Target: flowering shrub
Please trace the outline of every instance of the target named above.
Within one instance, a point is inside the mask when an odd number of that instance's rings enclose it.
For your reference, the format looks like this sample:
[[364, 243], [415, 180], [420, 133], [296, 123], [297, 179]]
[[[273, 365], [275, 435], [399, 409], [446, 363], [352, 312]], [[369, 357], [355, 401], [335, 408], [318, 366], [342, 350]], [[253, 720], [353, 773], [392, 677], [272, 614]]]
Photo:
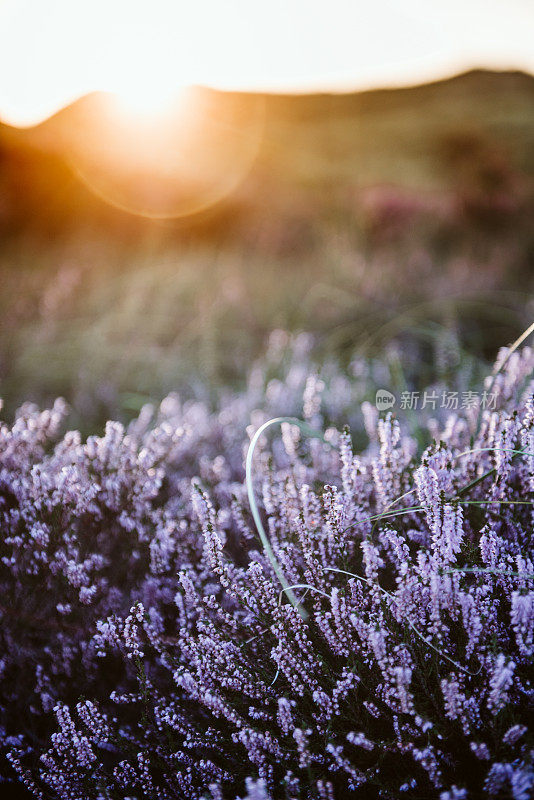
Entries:
[[[2, 699], [3, 743], [10, 763], [34, 796], [65, 798], [165, 798], [338, 800], [345, 797], [424, 798], [531, 797], [534, 790], [531, 735], [528, 730], [533, 698], [534, 566], [532, 559], [534, 464], [533, 350], [504, 351], [486, 386], [496, 396], [496, 409], [439, 410], [422, 423], [429, 446], [422, 452], [396, 419], [362, 403], [362, 381], [327, 365], [321, 378], [313, 374], [302, 351], [288, 367], [287, 380], [263, 383], [256, 371], [245, 394], [223, 398], [216, 413], [200, 402], [184, 405], [168, 397], [155, 416], [146, 408], [127, 430], [109, 422], [104, 436], [83, 442], [72, 431], [57, 441], [65, 410], [59, 402], [50, 413], [24, 406], [12, 427], [3, 426], [0, 458]], [[258, 539], [244, 487], [245, 430], [252, 414], [249, 436], [272, 415], [299, 413], [298, 396], [307, 426], [284, 421], [280, 437], [260, 436], [250, 477], [270, 546]], [[344, 418], [362, 437], [361, 417], [370, 440], [357, 456]]]

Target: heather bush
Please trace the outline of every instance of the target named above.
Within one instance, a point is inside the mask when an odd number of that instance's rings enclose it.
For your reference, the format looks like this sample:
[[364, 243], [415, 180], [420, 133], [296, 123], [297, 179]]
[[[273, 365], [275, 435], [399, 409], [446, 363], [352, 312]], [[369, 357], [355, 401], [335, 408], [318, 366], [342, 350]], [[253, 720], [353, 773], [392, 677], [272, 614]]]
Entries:
[[[109, 422], [104, 436], [82, 442], [75, 432], [59, 437], [65, 409], [60, 402], [49, 413], [23, 406], [12, 426], [1, 428], [2, 600], [1, 616], [3, 745], [12, 767], [36, 796], [76, 799], [119, 798], [293, 799], [510, 797], [526, 800], [534, 793], [531, 734], [534, 607], [532, 548], [534, 469], [533, 350], [501, 351], [495, 370], [481, 388], [495, 401], [487, 408], [440, 409], [418, 416], [418, 436], [391, 413], [380, 415], [365, 399], [370, 386], [383, 383], [388, 372], [378, 364], [354, 363], [350, 375], [327, 363], [319, 376], [306, 356], [303, 338], [289, 354], [284, 381], [270, 376], [269, 358], [254, 370], [245, 394], [221, 396], [217, 409], [168, 397], [157, 412], [146, 407], [128, 429]], [[260, 436], [249, 476], [269, 546], [258, 537], [244, 485], [244, 459], [251, 436], [268, 418], [284, 415], [279, 436], [272, 425]]]
[[[0, 674], [3, 726], [7, 734], [14, 729], [40, 736], [43, 720], [59, 697], [77, 697], [90, 688], [101, 694], [111, 691], [116, 674], [108, 665], [100, 671], [92, 641], [97, 621], [113, 614], [125, 614], [137, 600], [155, 608], [174, 607], [174, 597], [179, 587], [178, 572], [184, 563], [199, 564], [202, 559], [202, 538], [191, 503], [191, 478], [198, 476], [214, 485], [215, 496], [222, 505], [235, 495], [235, 514], [244, 501], [243, 437], [252, 414], [260, 422], [284, 409], [300, 414], [303, 394], [314, 387], [313, 366], [310, 360], [311, 340], [304, 335], [291, 340], [281, 333], [273, 335], [267, 355], [253, 370], [245, 393], [224, 393], [215, 412], [202, 397], [184, 403], [176, 396], [168, 396], [157, 409], [147, 405], [127, 429], [115, 422], [108, 423], [103, 437], [91, 436], [84, 443], [77, 431], [64, 431], [68, 418], [68, 406], [59, 399], [50, 410], [41, 411], [29, 402], [20, 408], [12, 425], [0, 425], [0, 510], [2, 529], [0, 556], [2, 667]], [[361, 389], [333, 364], [324, 364], [324, 400], [330, 416], [339, 421], [362, 400]], [[368, 370], [373, 366], [359, 362], [353, 369]], [[264, 410], [254, 412], [263, 401]]]

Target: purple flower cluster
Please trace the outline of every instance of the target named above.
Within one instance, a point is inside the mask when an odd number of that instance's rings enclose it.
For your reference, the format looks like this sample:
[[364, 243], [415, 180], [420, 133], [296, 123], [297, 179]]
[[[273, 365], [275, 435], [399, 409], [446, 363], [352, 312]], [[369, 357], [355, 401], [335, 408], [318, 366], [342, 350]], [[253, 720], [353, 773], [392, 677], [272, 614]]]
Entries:
[[[246, 393], [223, 397], [214, 412], [202, 401], [183, 403], [171, 396], [155, 411], [147, 407], [127, 429], [109, 422], [104, 435], [82, 442], [75, 431], [59, 437], [66, 410], [60, 402], [46, 413], [25, 405], [12, 426], [0, 427], [0, 587], [0, 701], [2, 745], [10, 766], [35, 796], [73, 800], [109, 798], [217, 800], [341, 800], [345, 798], [531, 798], [534, 793], [533, 740], [528, 728], [533, 709], [534, 560], [532, 554], [534, 459], [533, 350], [504, 351], [485, 388], [496, 394], [496, 409], [441, 411], [420, 423], [428, 444], [423, 453], [392, 414], [381, 416], [363, 400], [361, 379], [332, 365], [314, 373], [299, 340], [284, 380], [261, 378], [269, 372], [264, 361], [252, 374]], [[244, 487], [245, 429], [251, 438], [263, 421], [280, 414], [300, 414], [320, 436], [306, 437], [303, 426], [284, 421], [280, 436], [261, 435], [253, 462], [253, 485], [271, 550], [258, 539]], [[365, 428], [371, 441], [356, 454], [344, 418], [360, 440]]]

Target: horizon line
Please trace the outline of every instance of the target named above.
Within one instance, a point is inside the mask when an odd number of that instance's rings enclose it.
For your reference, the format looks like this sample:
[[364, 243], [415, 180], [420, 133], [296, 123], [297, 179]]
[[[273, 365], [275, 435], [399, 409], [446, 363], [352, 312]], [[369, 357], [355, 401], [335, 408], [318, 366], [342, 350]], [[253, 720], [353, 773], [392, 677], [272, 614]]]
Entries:
[[[211, 91], [215, 93], [249, 96], [260, 95], [271, 97], [285, 97], [340, 96], [359, 95], [416, 89], [446, 83], [476, 73], [495, 75], [521, 75], [534, 79], [534, 71], [518, 65], [500, 66], [488, 66], [474, 65], [448, 71], [437, 69], [428, 78], [420, 81], [406, 80], [377, 82], [367, 81], [361, 84], [351, 81], [338, 81], [336, 85], [326, 80], [322, 83], [315, 81], [308, 86], [295, 84], [251, 87], [219, 84], [192, 83], [181, 86], [177, 85], [175, 91], [176, 97], [182, 89], [195, 89], [201, 91]], [[0, 112], [0, 125], [18, 130], [31, 130], [42, 125], [88, 98], [100, 96], [120, 97], [121, 92], [111, 89], [98, 87], [87, 91], [81, 91], [67, 98], [63, 104], [53, 106], [48, 113], [37, 115], [30, 121], [13, 121]]]

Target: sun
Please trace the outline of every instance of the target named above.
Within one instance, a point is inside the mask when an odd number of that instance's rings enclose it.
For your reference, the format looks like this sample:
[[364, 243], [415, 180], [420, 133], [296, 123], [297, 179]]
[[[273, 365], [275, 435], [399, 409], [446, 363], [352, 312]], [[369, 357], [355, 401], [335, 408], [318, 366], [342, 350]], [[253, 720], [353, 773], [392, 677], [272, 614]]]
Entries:
[[148, 84], [136, 81], [123, 90], [95, 95], [91, 113], [82, 116], [83, 124], [71, 126], [68, 148], [70, 166], [91, 191], [111, 205], [134, 214], [158, 219], [186, 217], [204, 212], [231, 194], [244, 179], [254, 162], [262, 140], [264, 125], [264, 102], [261, 96], [242, 96], [238, 93], [223, 93], [196, 86], [159, 91], [155, 82]]
[[188, 86], [167, 86], [159, 84], [155, 81], [147, 81], [130, 83], [120, 87], [113, 93], [117, 111], [130, 116], [148, 120], [158, 117], [163, 117], [171, 113], [186, 102], [189, 92]]

